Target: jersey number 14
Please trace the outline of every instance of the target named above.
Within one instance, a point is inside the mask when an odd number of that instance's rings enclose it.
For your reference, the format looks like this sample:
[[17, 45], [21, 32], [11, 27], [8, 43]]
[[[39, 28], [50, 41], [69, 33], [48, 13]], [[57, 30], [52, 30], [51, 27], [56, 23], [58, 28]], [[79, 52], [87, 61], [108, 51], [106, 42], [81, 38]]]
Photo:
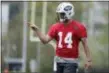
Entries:
[[[72, 42], [73, 44], [72, 37], [72, 33], [70, 32], [68, 32], [65, 37], [64, 39], [64, 43], [68, 44], [67, 45], [66, 44], [67, 48], [72, 48]], [[64, 32], [60, 32], [58, 33], [59, 39], [58, 47], [61, 48], [63, 48], [62, 41], [63, 37], [62, 39], [63, 33]]]

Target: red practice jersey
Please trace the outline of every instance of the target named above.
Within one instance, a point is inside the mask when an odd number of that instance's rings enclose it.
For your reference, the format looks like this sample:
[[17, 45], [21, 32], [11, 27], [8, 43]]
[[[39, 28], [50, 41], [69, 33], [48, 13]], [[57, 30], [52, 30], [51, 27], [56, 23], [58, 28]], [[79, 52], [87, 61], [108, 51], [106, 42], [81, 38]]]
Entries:
[[58, 22], [55, 24], [53, 24], [49, 30], [48, 34], [51, 38], [55, 39], [57, 44], [56, 51], [56, 55], [60, 57], [69, 58], [78, 58], [78, 52], [79, 48], [78, 50], [79, 43], [81, 39], [82, 38], [87, 37], [86, 27], [85, 29], [84, 25], [77, 21], [73, 20], [72, 20], [66, 25], [65, 25], [62, 23]]

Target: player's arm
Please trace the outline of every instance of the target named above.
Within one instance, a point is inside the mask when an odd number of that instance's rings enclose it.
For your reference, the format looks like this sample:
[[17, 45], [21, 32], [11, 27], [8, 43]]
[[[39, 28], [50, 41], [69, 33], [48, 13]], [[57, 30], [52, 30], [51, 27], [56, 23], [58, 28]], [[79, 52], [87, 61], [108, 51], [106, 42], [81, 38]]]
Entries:
[[45, 44], [52, 40], [52, 38], [50, 36], [42, 34], [39, 29], [35, 24], [27, 23], [29, 26], [36, 34], [42, 42], [43, 43]]
[[82, 43], [83, 47], [84, 47], [84, 51], [86, 56], [86, 62], [85, 66], [86, 68], [90, 68], [92, 63], [91, 55], [90, 52], [87, 41], [87, 38], [83, 38], [81, 39]]
[[84, 51], [86, 55], [86, 60], [90, 62], [91, 61], [91, 57], [89, 48], [87, 42], [87, 38], [83, 38], [81, 39], [82, 43], [83, 47], [84, 47]]
[[86, 56], [86, 61], [85, 65], [86, 69], [91, 67], [92, 63], [91, 54], [88, 46], [87, 37], [87, 30], [85, 26], [81, 26], [80, 33], [80, 37], [82, 44], [84, 48], [84, 52]]

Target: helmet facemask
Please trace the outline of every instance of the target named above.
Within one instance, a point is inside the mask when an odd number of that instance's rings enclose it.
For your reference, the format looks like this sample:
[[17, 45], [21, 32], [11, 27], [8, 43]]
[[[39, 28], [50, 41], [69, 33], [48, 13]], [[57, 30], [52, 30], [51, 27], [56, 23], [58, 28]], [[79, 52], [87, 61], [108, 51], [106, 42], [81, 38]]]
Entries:
[[57, 17], [60, 22], [66, 22], [68, 19], [65, 13], [64, 12], [62, 13], [57, 13]]

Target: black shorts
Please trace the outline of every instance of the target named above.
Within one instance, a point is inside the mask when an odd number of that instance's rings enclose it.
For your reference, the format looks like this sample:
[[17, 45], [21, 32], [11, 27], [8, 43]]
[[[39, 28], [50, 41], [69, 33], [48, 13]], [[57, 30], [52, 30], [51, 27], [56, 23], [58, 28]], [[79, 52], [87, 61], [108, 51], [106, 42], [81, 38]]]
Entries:
[[76, 63], [57, 63], [57, 69], [56, 73], [77, 73], [78, 64]]

